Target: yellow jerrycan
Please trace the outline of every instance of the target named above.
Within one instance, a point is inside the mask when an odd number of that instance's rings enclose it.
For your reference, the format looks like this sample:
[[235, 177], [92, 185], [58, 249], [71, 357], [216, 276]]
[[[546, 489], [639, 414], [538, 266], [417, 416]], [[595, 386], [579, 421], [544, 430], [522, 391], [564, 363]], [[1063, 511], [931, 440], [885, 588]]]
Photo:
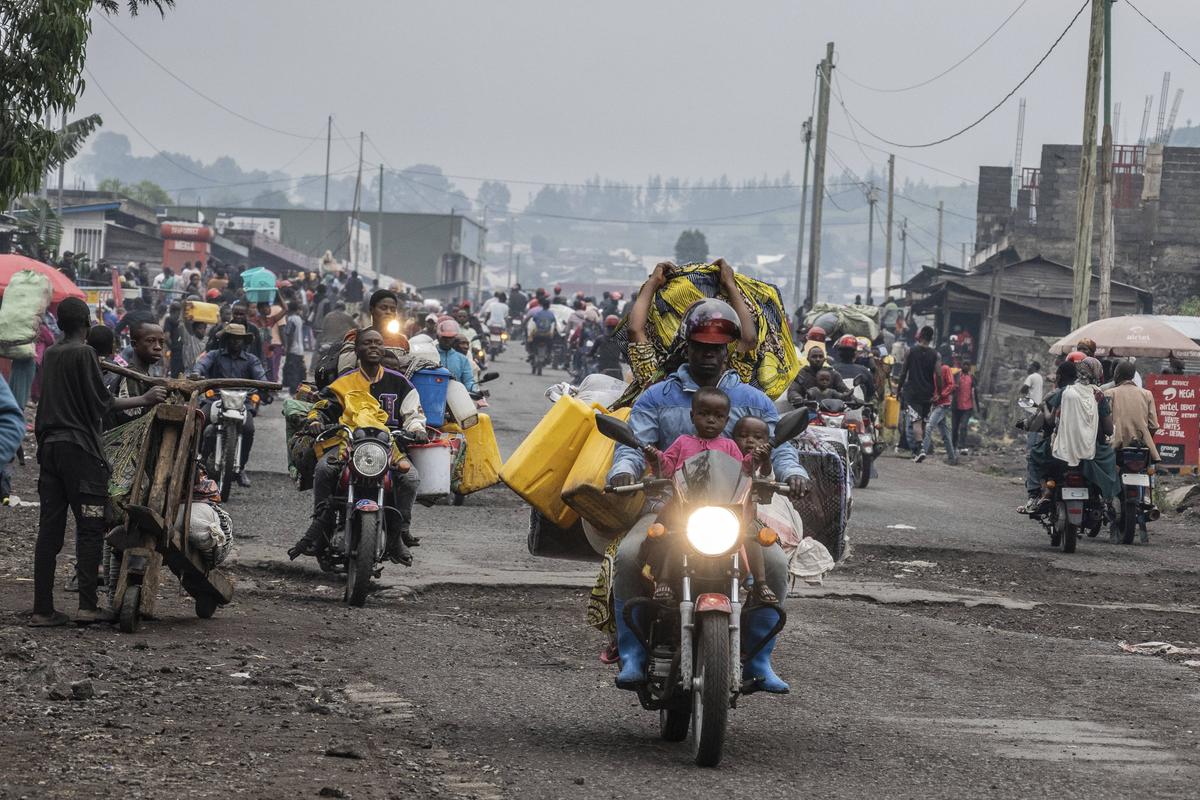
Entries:
[[[630, 495], [603, 494], [607, 475], [611, 467], [616, 443], [593, 428], [567, 477], [561, 493], [563, 501], [592, 526], [604, 532], [610, 533], [624, 531], [638, 519], [645, 496], [640, 492]], [[626, 407], [615, 412], [611, 415], [623, 421], [627, 421], [633, 409]]]
[[559, 527], [570, 528], [578, 519], [579, 515], [562, 500], [561, 493], [565, 481], [588, 438], [595, 430], [594, 415], [599, 406], [594, 407], [564, 394], [551, 408], [504, 464], [500, 471], [500, 479], [534, 508]]

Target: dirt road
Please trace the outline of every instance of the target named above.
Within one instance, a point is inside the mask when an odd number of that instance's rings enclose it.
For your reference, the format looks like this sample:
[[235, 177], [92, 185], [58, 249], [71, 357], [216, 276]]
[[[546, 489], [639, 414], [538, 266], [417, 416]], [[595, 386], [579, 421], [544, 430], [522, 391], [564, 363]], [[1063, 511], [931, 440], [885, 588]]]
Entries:
[[[1153, 526], [1151, 546], [1123, 547], [1088, 539], [1072, 557], [1049, 551], [1040, 530], [1012, 512], [1022, 492], [1007, 480], [930, 462], [881, 461], [879, 478], [856, 497], [851, 559], [821, 586], [790, 602], [790, 625], [777, 651], [777, 666], [794, 687], [788, 697], [749, 697], [734, 711], [726, 760], [718, 772], [692, 768], [682, 747], [657, 741], [657, 719], [612, 685], [612, 671], [596, 659], [602, 641], [582, 622], [590, 565], [533, 559], [525, 552], [526, 507], [502, 486], [471, 497], [462, 508], [418, 509], [415, 526], [425, 539], [413, 568], [389, 567], [365, 609], [345, 609], [338, 582], [282, 554], [304, 525], [309, 501], [282, 474], [282, 427], [277, 404], [262, 411], [250, 490], [238, 491], [228, 506], [240, 534], [230, 570], [238, 585], [234, 603], [202, 622], [168, 579], [159, 618], [129, 637], [107, 627], [37, 631], [26, 628], [36, 507], [5, 508], [0, 528], [0, 797], [557, 797], [821, 796], [836, 797], [1120, 797], [1135, 793], [1190, 798], [1200, 777], [1200, 736], [1193, 720], [1200, 675], [1185, 659], [1125, 655], [1117, 642], [1159, 640], [1200, 647], [1199, 534], [1169, 519]], [[508, 355], [498, 366], [514, 375], [495, 384], [494, 414], [506, 456], [547, 406], [539, 397], [548, 379], [531, 379]], [[17, 471], [16, 494], [33, 500], [34, 466]], [[72, 612], [73, 596], [59, 592], [60, 607]]]

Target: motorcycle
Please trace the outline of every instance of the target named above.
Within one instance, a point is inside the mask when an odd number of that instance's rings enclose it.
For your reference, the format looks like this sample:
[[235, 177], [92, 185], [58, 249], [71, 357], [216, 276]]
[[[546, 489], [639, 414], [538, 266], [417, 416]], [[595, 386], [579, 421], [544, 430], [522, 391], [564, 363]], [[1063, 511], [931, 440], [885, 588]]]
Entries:
[[254, 414], [260, 402], [260, 394], [244, 389], [207, 390], [206, 397], [215, 398], [209, 409], [210, 423], [216, 427], [214, 447], [211, 458], [211, 474], [217, 477], [222, 502], [228, 501], [232, 486], [241, 472], [242, 446], [243, 431], [247, 414]]
[[[775, 611], [778, 619], [769, 634], [759, 642], [742, 642], [742, 543], [752, 539], [767, 547], [777, 540], [776, 531], [755, 524], [756, 503], [768, 501], [774, 492], [788, 492], [787, 484], [753, 478], [743, 472], [741, 461], [717, 450], [693, 455], [671, 479], [650, 479], [620, 487], [606, 486], [605, 492], [619, 494], [675, 488], [672, 504], [682, 525], [655, 523], [648, 534], [652, 537], [671, 536], [680, 544], [674, 550], [677, 603], [667, 604], [643, 596], [624, 603], [623, 617], [641, 641], [649, 657], [645, 683], [637, 689], [642, 708], [660, 713], [660, 736], [666, 741], [682, 741], [690, 735], [692, 759], [700, 766], [716, 766], [722, 758], [728, 715], [740, 696], [758, 690], [754, 683], [742, 684], [743, 662], [754, 657], [785, 625], [786, 615], [781, 605], [757, 606]], [[596, 426], [604, 436], [631, 447], [644, 446], [625, 422], [608, 415], [597, 415]], [[772, 446], [778, 447], [801, 433], [809, 422], [807, 410], [787, 413], [777, 424]]]
[[1068, 467], [1059, 479], [1047, 479], [1043, 485], [1052, 491], [1051, 497], [1043, 501], [1029, 516], [1041, 523], [1050, 537], [1051, 547], [1060, 548], [1067, 554], [1075, 552], [1080, 532], [1086, 532], [1089, 537], [1095, 537], [1108, 519], [1108, 508], [1096, 488], [1089, 484], [1080, 466]]
[[1136, 533], [1140, 530], [1142, 543], [1148, 543], [1147, 521], [1156, 521], [1162, 514], [1152, 500], [1155, 469], [1150, 462], [1150, 449], [1140, 442], [1135, 445], [1120, 448], [1117, 452], [1117, 463], [1122, 486], [1121, 506], [1118, 515], [1120, 541], [1124, 544], [1132, 544]]
[[487, 352], [488, 358], [494, 361], [505, 349], [509, 334], [502, 326], [494, 325], [489, 325], [488, 329]]
[[539, 336], [528, 339], [529, 359], [531, 366], [531, 374], [541, 376], [543, 370], [551, 360], [555, 342], [559, 337], [553, 340], [547, 336]]
[[819, 401], [811, 400], [804, 404], [818, 415], [815, 424], [826, 427], [845, 430], [847, 440], [848, 464], [853, 485], [859, 488], [865, 488], [870, 480], [870, 459], [874, 457], [872, 437], [872, 455], [868, 457], [864, 453], [862, 434], [864, 423], [863, 404], [855, 400], [847, 401], [836, 398], [827, 398]]
[[372, 416], [366, 416], [356, 431], [341, 423], [326, 427], [315, 439], [318, 443], [344, 432], [349, 443], [347, 460], [340, 477], [337, 489], [330, 500], [335, 510], [333, 525], [316, 560], [323, 571], [347, 575], [343, 601], [354, 607], [364, 606], [371, 578], [380, 575], [386, 557], [388, 525], [391, 515], [399, 516], [399, 510], [386, 504], [392, 495], [391, 444], [412, 441], [404, 432], [379, 427]]
[[525, 337], [525, 330], [523, 318], [520, 316], [509, 316], [507, 324], [507, 339], [513, 341], [524, 341]]

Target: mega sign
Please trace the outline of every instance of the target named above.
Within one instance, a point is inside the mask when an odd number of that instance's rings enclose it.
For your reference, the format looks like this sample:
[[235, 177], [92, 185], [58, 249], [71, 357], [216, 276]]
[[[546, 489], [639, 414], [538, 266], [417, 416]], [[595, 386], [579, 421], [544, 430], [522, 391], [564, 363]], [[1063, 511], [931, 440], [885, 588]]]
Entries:
[[1155, 397], [1159, 428], [1154, 438], [1164, 466], [1194, 468], [1200, 465], [1200, 376], [1151, 375], [1146, 377], [1145, 386]]

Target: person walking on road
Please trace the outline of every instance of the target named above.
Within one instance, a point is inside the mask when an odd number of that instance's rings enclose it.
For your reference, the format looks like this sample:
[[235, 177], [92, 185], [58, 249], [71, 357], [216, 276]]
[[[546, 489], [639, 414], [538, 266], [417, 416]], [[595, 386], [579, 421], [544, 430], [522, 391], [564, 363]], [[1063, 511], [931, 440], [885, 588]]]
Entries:
[[43, 363], [43, 392], [35, 423], [40, 469], [38, 484], [40, 507], [39, 526], [34, 559], [34, 607], [30, 625], [38, 628], [69, 624], [68, 616], [54, 609], [53, 587], [57, 557], [63, 546], [68, 510], [74, 514], [76, 525], [76, 566], [79, 608], [76, 623], [87, 624], [102, 618], [97, 605], [97, 579], [106, 525], [109, 467], [100, 437], [105, 413], [155, 405], [167, 398], [164, 387], [153, 387], [140, 396], [113, 398], [105, 386], [95, 353], [86, 343], [90, 313], [85, 301], [71, 297], [60, 302], [57, 314], [64, 340], [48, 349]]
[[916, 456], [915, 461], [920, 464], [933, 450], [934, 439], [932, 431], [940, 430], [950, 465], [957, 465], [958, 460], [954, 437], [951, 428], [951, 415], [955, 387], [954, 376], [948, 364], [939, 363], [935, 375], [935, 392], [932, 405], [933, 405], [925, 430], [922, 451]]
[[952, 427], [955, 447], [960, 455], [967, 455], [966, 440], [969, 429], [970, 420], [979, 407], [977, 385], [975, 381], [975, 371], [974, 364], [969, 361], [964, 361], [960, 372], [956, 377], [954, 391], [954, 398], [952, 418], [953, 422]]
[[923, 460], [922, 444], [935, 393], [935, 378], [939, 357], [931, 345], [935, 333], [933, 327], [925, 326], [919, 331], [917, 344], [907, 353], [898, 383], [898, 388], [904, 409], [904, 421], [906, 440], [914, 455], [914, 460]]

